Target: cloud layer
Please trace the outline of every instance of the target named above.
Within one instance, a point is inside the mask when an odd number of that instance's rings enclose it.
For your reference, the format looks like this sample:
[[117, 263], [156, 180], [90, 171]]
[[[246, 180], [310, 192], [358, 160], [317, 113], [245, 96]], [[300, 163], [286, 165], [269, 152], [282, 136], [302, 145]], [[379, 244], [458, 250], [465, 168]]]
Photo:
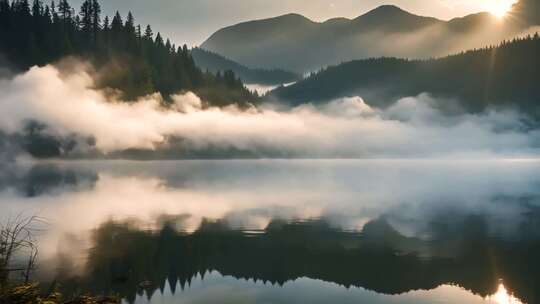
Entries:
[[8, 134], [19, 132], [27, 121], [34, 120], [47, 124], [49, 133], [61, 136], [73, 134], [94, 139], [96, 147], [105, 153], [132, 148], [151, 149], [163, 148], [171, 137], [181, 139], [183, 148], [191, 150], [202, 150], [211, 148], [234, 149], [270, 156], [274, 153], [297, 157], [433, 157], [497, 155], [510, 156], [534, 155], [540, 135], [538, 131], [527, 131], [522, 123], [524, 117], [514, 112], [487, 112], [480, 115], [444, 115], [432, 105], [441, 103], [426, 94], [397, 101], [394, 106], [384, 110], [369, 107], [359, 96], [330, 101], [326, 106], [318, 108], [308, 104], [287, 110], [277, 110], [269, 106], [242, 110], [235, 107], [219, 108], [203, 108], [201, 100], [193, 93], [171, 96], [174, 102], [170, 108], [161, 107], [162, 99], [159, 95], [146, 96], [135, 102], [126, 102], [99, 90], [94, 89], [91, 75], [86, 71], [64, 73], [54, 66], [35, 67], [9, 80], [0, 80], [0, 89], [3, 95], [0, 101], [0, 130]]

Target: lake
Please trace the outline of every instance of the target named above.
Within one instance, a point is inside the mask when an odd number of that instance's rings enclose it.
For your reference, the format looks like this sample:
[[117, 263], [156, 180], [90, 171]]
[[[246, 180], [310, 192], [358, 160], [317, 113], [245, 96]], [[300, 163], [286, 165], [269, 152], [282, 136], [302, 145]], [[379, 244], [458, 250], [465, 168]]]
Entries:
[[89, 293], [121, 296], [125, 303], [490, 303], [540, 303], [540, 160], [244, 160], [202, 161], [159, 161], [151, 162], [117, 161], [26, 162], [0, 167], [0, 221], [20, 214], [37, 215], [44, 219], [36, 236], [39, 248], [38, 271], [33, 275], [45, 284], [54, 284], [68, 294]]

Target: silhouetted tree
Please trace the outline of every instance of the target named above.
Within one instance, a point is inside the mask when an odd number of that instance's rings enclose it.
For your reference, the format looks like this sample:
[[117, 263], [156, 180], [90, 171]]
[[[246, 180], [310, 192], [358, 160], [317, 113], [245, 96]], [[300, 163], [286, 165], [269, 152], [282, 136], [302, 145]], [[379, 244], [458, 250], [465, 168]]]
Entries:
[[166, 100], [170, 94], [189, 90], [194, 91], [212, 104], [221, 105], [256, 101], [256, 97], [241, 84], [231, 85], [233, 81], [229, 78], [227, 84], [208, 73], [204, 74], [194, 63], [187, 46], [177, 53], [174, 45], [169, 39], [165, 40], [159, 32], [155, 38], [149, 24], [143, 34], [140, 25], [136, 26], [133, 14], [129, 12], [124, 23], [119, 12], [116, 12], [111, 21], [107, 16], [101, 24], [101, 7], [97, 0], [84, 0], [77, 14], [67, 0], [60, 0], [57, 5], [53, 0], [49, 6], [44, 6], [42, 0], [33, 0], [31, 7], [28, 0], [0, 0], [0, 52], [18, 67], [25, 69], [35, 65], [43, 65], [57, 60], [67, 55], [76, 55], [91, 61], [99, 67], [110, 64], [123, 66], [100, 78], [99, 86], [116, 88], [124, 91], [124, 97], [131, 99], [157, 91], [163, 94]]
[[150, 25], [147, 25], [143, 38], [148, 40], [152, 40], [153, 38], [153, 33]]

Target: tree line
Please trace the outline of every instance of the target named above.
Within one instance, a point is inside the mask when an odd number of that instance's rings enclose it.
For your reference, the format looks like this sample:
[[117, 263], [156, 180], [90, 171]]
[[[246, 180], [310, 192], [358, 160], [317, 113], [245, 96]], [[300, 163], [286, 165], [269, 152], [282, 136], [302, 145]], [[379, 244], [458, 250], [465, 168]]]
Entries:
[[326, 68], [291, 86], [278, 88], [270, 96], [288, 102], [293, 105], [309, 102], [322, 102], [346, 96], [361, 96], [370, 106], [387, 107], [403, 97], [416, 96], [422, 93], [428, 93], [448, 103], [440, 106], [457, 106], [468, 112], [476, 113], [492, 107], [513, 107], [540, 119], [540, 115], [538, 82], [540, 78], [540, 36], [537, 34], [502, 42], [498, 45], [468, 51], [442, 58], [423, 60], [414, 60], [394, 58], [377, 58], [353, 61]]
[[97, 83], [99, 87], [109, 87], [122, 90], [125, 99], [131, 99], [158, 91], [165, 97], [181, 91], [193, 91], [212, 104], [220, 106], [232, 103], [257, 102], [257, 96], [245, 88], [241, 80], [231, 71], [214, 74], [202, 71], [195, 63], [187, 46], [177, 46], [159, 33], [155, 34], [150, 24], [143, 28], [135, 22], [135, 18], [130, 11], [124, 19], [118, 11], [111, 17], [102, 15], [102, 10], [98, 0], [87, 0], [83, 2], [78, 12], [65, 0], [53, 1], [47, 4], [40, 0], [33, 0], [31, 5], [28, 0], [0, 0], [0, 56], [3, 54], [12, 67], [23, 70], [35, 65], [44, 65], [61, 59], [67, 56], [81, 57], [92, 62], [98, 69], [105, 69]]
[[203, 69], [215, 73], [226, 70], [231, 70], [241, 78], [244, 83], [271, 85], [278, 85], [288, 83], [295, 82], [301, 79], [301, 75], [288, 71], [280, 69], [273, 69], [251, 68], [240, 64], [234, 61], [224, 57], [216, 53], [200, 48], [192, 48], [191, 53], [197, 65]]

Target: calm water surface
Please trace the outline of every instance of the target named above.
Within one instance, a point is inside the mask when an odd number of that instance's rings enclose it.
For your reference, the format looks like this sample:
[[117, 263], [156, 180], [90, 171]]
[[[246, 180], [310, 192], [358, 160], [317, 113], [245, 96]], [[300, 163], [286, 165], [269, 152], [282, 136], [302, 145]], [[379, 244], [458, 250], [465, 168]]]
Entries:
[[540, 161], [422, 161], [418, 160], [314, 161], [259, 161], [83, 162], [55, 162], [2, 166], [0, 176], [0, 220], [21, 213], [39, 215], [47, 220], [46, 229], [39, 233], [40, 261], [37, 278], [45, 283], [56, 282], [67, 293], [117, 294], [127, 303], [491, 303], [540, 303]]

